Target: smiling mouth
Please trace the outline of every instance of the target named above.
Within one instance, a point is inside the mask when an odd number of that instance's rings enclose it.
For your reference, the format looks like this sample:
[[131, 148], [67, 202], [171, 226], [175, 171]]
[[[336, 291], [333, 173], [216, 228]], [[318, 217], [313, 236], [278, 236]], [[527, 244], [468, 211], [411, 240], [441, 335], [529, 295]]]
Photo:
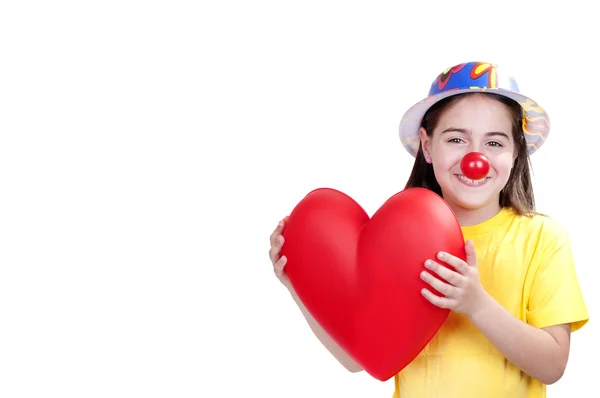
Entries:
[[484, 185], [491, 177], [486, 177], [480, 180], [473, 180], [468, 178], [463, 175], [455, 174], [455, 175], [459, 181], [460, 181], [464, 184], [471, 187], [476, 187]]

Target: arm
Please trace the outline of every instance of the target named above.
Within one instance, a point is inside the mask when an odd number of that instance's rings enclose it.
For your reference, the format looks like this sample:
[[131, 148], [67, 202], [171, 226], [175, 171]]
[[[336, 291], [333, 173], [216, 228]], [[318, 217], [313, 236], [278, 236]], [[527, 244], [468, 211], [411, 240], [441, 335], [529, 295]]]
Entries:
[[534, 327], [516, 318], [486, 293], [482, 304], [478, 311], [470, 315], [469, 319], [509, 361], [531, 376], [548, 385], [556, 382], [562, 377], [568, 361], [570, 345], [570, 324], [558, 325], [540, 329]]
[[484, 305], [473, 311], [469, 318], [510, 361], [527, 373], [546, 384], [552, 384], [560, 379], [566, 369], [570, 348], [571, 332], [580, 329], [589, 319], [577, 278], [567, 233], [557, 224], [547, 219], [539, 250], [539, 263], [531, 283], [527, 307], [527, 322], [519, 320], [507, 311], [487, 293], [481, 295]]
[[280, 221], [277, 227], [273, 232], [270, 239], [271, 243], [271, 247], [269, 255], [274, 267], [275, 275], [288, 290], [301, 311], [314, 334], [330, 353], [349, 371], [355, 373], [363, 370], [329, 335], [318, 323], [306, 308], [298, 296], [284, 270], [287, 260], [286, 256], [280, 256], [281, 249], [285, 239], [282, 235], [282, 233], [288, 218], [286, 217]]
[[295, 292], [291, 287], [290, 292], [294, 300], [300, 309], [314, 334], [333, 356], [348, 370], [353, 373], [362, 371], [363, 369], [339, 346], [317, 322], [308, 311]]
[[[569, 354], [571, 325], [568, 321], [555, 323], [559, 325], [542, 328], [537, 328], [516, 318], [483, 289], [479, 281], [476, 258], [472, 242], [468, 242], [465, 247], [467, 262], [446, 253], [438, 253], [438, 259], [453, 267], [455, 272], [435, 261], [429, 260], [424, 264], [427, 269], [441, 277], [444, 281], [433, 277], [430, 272], [423, 272], [422, 278], [444, 296], [435, 295], [428, 289], [424, 289], [423, 294], [430, 302], [439, 307], [449, 309], [465, 315], [509, 361], [529, 375], [546, 384], [553, 384], [561, 378], [565, 370]], [[559, 291], [555, 288], [553, 293]]]

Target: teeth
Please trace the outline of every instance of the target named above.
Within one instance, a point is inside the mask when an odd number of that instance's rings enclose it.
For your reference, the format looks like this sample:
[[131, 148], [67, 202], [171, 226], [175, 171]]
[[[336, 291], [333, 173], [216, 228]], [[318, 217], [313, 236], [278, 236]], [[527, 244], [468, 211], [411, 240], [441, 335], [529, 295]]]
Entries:
[[483, 179], [479, 180], [473, 180], [468, 178], [463, 175], [458, 175], [458, 178], [463, 181], [470, 185], [477, 186], [482, 185], [486, 180], [490, 178], [491, 177], [487, 177]]

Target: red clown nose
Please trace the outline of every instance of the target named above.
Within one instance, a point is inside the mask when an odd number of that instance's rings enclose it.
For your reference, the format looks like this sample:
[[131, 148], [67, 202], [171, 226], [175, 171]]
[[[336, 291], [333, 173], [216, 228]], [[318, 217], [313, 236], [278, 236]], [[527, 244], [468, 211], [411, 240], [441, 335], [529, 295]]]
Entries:
[[486, 156], [481, 153], [477, 152], [472, 152], [465, 155], [461, 161], [460, 167], [465, 177], [469, 178], [473, 180], [479, 180], [487, 176], [490, 166], [489, 161]]

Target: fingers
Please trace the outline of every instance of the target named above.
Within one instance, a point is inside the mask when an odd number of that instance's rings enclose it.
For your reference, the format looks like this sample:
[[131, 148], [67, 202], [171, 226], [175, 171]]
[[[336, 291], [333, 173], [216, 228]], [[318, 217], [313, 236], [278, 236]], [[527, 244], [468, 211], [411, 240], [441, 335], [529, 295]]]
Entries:
[[274, 271], [277, 277], [279, 278], [283, 277], [284, 271], [285, 266], [287, 262], [287, 257], [283, 256], [277, 260], [274, 264]]
[[435, 277], [431, 274], [425, 271], [421, 272], [421, 278], [438, 292], [447, 297], [455, 297], [455, 292], [457, 288], [449, 284], [442, 281]]
[[275, 229], [272, 233], [270, 237], [270, 241], [271, 247], [269, 251], [269, 257], [274, 265], [279, 259], [279, 255], [285, 239], [282, 234], [289, 216], [286, 216], [280, 221]]
[[270, 243], [272, 247], [276, 244], [276, 240], [281, 234], [283, 230], [285, 223], [285, 217], [283, 220], [279, 221], [279, 223], [270, 236]]
[[440, 260], [455, 268], [459, 273], [464, 275], [467, 271], [469, 267], [463, 260], [447, 253], [443, 252], [439, 252], [437, 256], [439, 260]]
[[279, 255], [282, 247], [285, 240], [283, 236], [279, 235], [280, 236], [276, 237], [274, 242], [271, 247], [269, 251], [269, 256], [273, 264], [275, 264], [279, 259]]
[[472, 267], [477, 267], [477, 263], [475, 250], [473, 241], [469, 240], [470, 241], [467, 241], [465, 245], [466, 259], [467, 264]]
[[440, 297], [434, 294], [430, 291], [427, 289], [422, 289], [421, 293], [429, 302], [436, 306], [441, 308], [448, 309], [452, 307], [452, 300], [444, 297]]
[[425, 267], [433, 272], [452, 285], [457, 286], [461, 286], [464, 279], [462, 275], [432, 260], [427, 260], [425, 263]]

